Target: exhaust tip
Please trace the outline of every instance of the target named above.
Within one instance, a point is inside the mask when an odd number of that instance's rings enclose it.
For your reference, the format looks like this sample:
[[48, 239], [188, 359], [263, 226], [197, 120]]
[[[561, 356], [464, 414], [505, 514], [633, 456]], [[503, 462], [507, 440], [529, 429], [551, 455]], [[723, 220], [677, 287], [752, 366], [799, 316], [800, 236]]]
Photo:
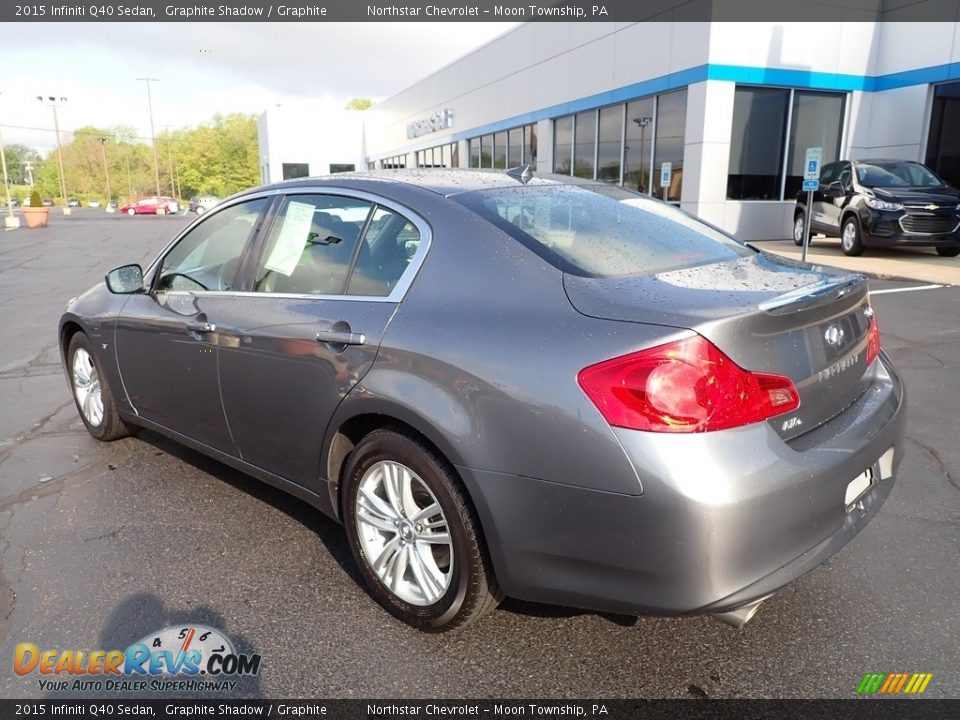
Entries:
[[762, 599], [727, 612], [718, 613], [714, 613], [713, 617], [727, 624], [739, 629], [748, 623], [757, 613], [767, 598]]

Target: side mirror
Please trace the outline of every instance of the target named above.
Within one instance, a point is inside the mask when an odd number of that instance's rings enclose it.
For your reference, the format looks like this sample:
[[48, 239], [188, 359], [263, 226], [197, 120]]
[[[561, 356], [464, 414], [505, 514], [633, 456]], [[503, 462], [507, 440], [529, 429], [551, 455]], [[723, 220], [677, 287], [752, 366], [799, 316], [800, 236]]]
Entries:
[[841, 181], [835, 181], [830, 183], [825, 187], [824, 192], [825, 197], [832, 199], [842, 197], [845, 193]]
[[109, 291], [116, 294], [131, 294], [143, 291], [143, 271], [140, 265], [136, 264], [129, 264], [114, 269], [108, 272], [105, 277], [105, 282]]

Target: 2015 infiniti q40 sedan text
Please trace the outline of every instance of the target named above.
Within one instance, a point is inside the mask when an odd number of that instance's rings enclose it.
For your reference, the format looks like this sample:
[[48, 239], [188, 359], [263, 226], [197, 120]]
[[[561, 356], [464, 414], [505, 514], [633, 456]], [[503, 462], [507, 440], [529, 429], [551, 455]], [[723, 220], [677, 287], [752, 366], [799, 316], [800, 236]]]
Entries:
[[371, 594], [393, 615], [423, 630], [446, 630], [475, 621], [506, 596], [606, 611], [663, 614], [711, 613], [740, 625], [777, 589], [820, 564], [862, 530], [890, 493], [902, 451], [905, 400], [901, 380], [883, 352], [864, 278], [762, 254], [664, 203], [600, 183], [524, 173], [425, 170], [298, 180], [245, 192], [222, 203], [181, 232], [145, 271], [133, 264], [108, 272], [105, 282], [70, 302], [58, 329], [68, 381], [90, 434], [108, 441], [147, 427], [294, 494], [342, 523]]

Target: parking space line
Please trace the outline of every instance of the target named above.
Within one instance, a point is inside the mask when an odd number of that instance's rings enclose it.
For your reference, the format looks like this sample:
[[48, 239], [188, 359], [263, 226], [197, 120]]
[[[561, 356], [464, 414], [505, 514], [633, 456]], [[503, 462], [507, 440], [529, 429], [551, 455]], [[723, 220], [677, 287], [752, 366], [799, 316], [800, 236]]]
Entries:
[[887, 294], [907, 292], [921, 290], [928, 290], [942, 288], [946, 286], [939, 284], [932, 284], [930, 285], [918, 286], [903, 288], [894, 288], [871, 291], [870, 290], [869, 295]]

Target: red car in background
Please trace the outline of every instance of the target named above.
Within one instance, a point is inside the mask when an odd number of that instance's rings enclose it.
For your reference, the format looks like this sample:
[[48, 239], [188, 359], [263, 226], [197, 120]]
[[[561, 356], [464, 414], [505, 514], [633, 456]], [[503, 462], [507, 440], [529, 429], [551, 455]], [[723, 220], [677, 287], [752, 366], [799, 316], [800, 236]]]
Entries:
[[124, 205], [120, 208], [120, 212], [128, 215], [149, 214], [176, 214], [179, 210], [179, 205], [176, 200], [170, 197], [147, 197]]

